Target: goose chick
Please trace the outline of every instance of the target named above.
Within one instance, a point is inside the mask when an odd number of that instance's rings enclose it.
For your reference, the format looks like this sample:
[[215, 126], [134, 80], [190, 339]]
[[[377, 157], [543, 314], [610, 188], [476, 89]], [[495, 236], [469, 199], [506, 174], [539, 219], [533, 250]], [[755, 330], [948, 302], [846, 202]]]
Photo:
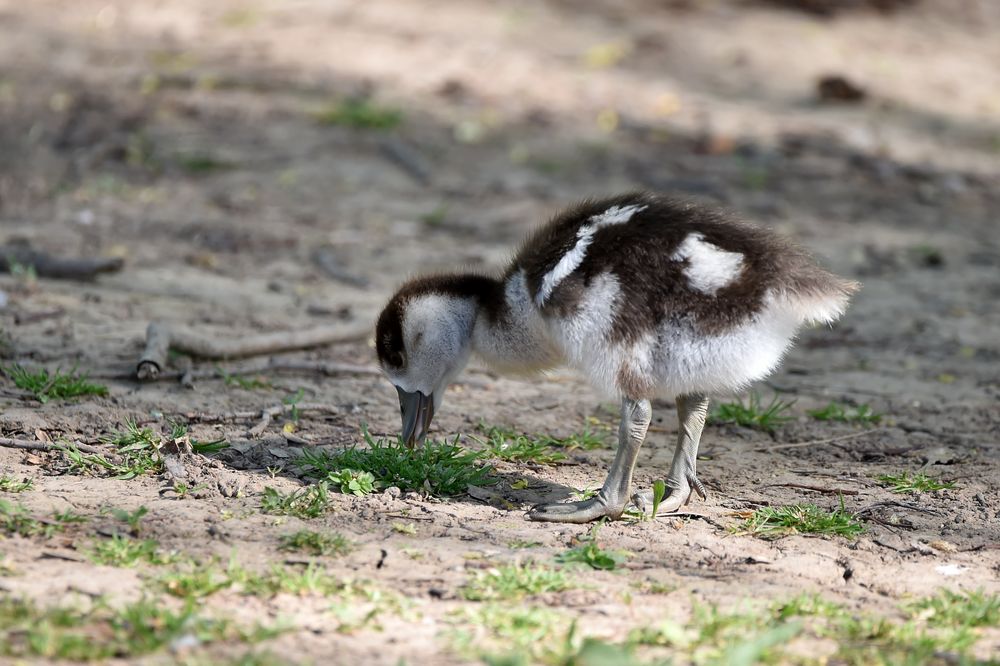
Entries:
[[659, 508], [672, 512], [688, 502], [693, 491], [706, 495], [696, 475], [697, 451], [711, 393], [733, 393], [771, 374], [803, 325], [835, 322], [858, 285], [825, 271], [803, 250], [771, 232], [745, 224], [720, 211], [652, 194], [632, 193], [613, 198], [587, 201], [556, 216], [526, 242], [501, 277], [472, 274], [425, 276], [404, 284], [387, 304], [376, 324], [376, 346], [380, 365], [399, 393], [403, 440], [410, 445], [423, 440], [446, 389], [474, 352], [500, 372], [531, 375], [563, 364], [575, 368], [601, 393], [622, 399], [618, 450], [602, 489], [587, 501], [538, 505], [527, 514], [533, 520], [582, 523], [606, 517], [619, 518], [630, 499], [643, 510], [651, 504], [651, 490], [631, 495], [633, 470], [651, 418], [651, 398], [676, 398], [680, 426], [674, 457], [665, 483], [670, 492]]

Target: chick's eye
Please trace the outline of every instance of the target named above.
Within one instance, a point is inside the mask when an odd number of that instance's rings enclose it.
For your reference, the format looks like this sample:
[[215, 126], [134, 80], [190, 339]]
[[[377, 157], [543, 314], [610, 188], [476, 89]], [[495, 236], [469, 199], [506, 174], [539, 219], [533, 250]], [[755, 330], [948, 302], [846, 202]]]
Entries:
[[398, 352], [393, 352], [389, 355], [388, 360], [391, 365], [395, 367], [402, 367], [404, 363], [404, 359], [402, 353]]

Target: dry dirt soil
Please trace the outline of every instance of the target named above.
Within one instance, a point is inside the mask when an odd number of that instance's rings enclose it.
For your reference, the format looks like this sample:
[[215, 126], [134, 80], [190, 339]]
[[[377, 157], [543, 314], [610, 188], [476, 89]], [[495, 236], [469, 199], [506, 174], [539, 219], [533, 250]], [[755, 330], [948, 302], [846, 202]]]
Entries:
[[[564, 2], [258, 0], [254, 2], [0, 0], [0, 245], [23, 241], [56, 256], [122, 256], [124, 269], [86, 283], [0, 274], [3, 364], [85, 371], [109, 387], [108, 396], [39, 402], [6, 377], [0, 380], [0, 437], [97, 445], [131, 419], [164, 435], [178, 421], [198, 440], [228, 439], [234, 446], [215, 456], [188, 459], [188, 495], [159, 472], [125, 480], [72, 467], [62, 452], [0, 448], [0, 475], [34, 481], [28, 491], [0, 495], [40, 518], [71, 509], [89, 520], [49, 536], [0, 535], [0, 594], [49, 606], [119, 605], [150, 595], [165, 605], [180, 603], [155, 583], [172, 565], [106, 566], [93, 563], [91, 549], [124, 527], [108, 510], [147, 508], [140, 535], [188, 558], [294, 570], [310, 557], [279, 550], [279, 538], [300, 529], [340, 532], [356, 544], [349, 555], [318, 557], [321, 569], [365, 588], [363, 593], [252, 595], [234, 585], [196, 601], [199, 614], [288, 628], [254, 647], [232, 638], [208, 645], [188, 634], [149, 656], [121, 656], [120, 661], [248, 663], [251, 652], [280, 663], [444, 664], [476, 662], [478, 650], [501, 653], [514, 641], [478, 616], [485, 604], [463, 600], [463, 585], [485, 570], [515, 561], [547, 567], [591, 528], [526, 522], [523, 509], [538, 501], [565, 499], [602, 481], [614, 447], [571, 451], [560, 465], [496, 461], [498, 483], [484, 492], [441, 500], [416, 493], [332, 494], [330, 510], [311, 520], [261, 513], [265, 486], [288, 492], [304, 484], [293, 462], [304, 448], [354, 446], [363, 423], [382, 435], [399, 428], [395, 391], [377, 374], [265, 373], [260, 386], [228, 381], [204, 360], [192, 389], [171, 380], [140, 384], [131, 377], [150, 320], [183, 323], [220, 339], [325, 325], [366, 326], [401, 279], [426, 270], [499, 267], [528, 230], [579, 198], [643, 187], [719, 204], [795, 237], [837, 272], [865, 283], [844, 320], [830, 329], [808, 331], [760, 395], [794, 401], [791, 420], [769, 431], [715, 424], [705, 430], [699, 472], [710, 493], [682, 515], [608, 523], [598, 531], [601, 547], [631, 552], [616, 571], [571, 570], [577, 587], [512, 602], [576, 624], [575, 634], [620, 644], [632, 631], [669, 618], [684, 625], [695, 606], [731, 609], [814, 592], [855, 612], [899, 619], [902, 605], [941, 589], [1000, 591], [1000, 67], [1000, 12], [994, 2], [922, 2], [887, 14], [861, 6], [826, 16], [752, 2]], [[433, 436], [469, 438], [482, 423], [559, 437], [614, 424], [613, 408], [567, 372], [528, 382], [501, 378], [474, 364], [447, 395]], [[866, 527], [860, 538], [791, 536], [771, 541], [730, 532], [755, 507], [809, 502], [831, 510], [843, 503]], [[666, 472], [676, 426], [673, 404], [663, 402], [640, 460], [637, 483], [647, 486]], [[383, 129], [321, 122], [323, 114], [363, 97], [371, 108], [399, 110], [399, 125]], [[370, 340], [287, 355], [294, 359], [374, 366]], [[953, 490], [894, 495], [876, 477], [905, 471], [954, 482]], [[807, 414], [834, 401], [885, 414], [879, 425], [818, 421]], [[860, 101], [819, 100], [816, 82], [825, 75], [842, 75], [865, 90]], [[279, 417], [251, 434], [258, 412], [295, 396], [325, 408]], [[1000, 647], [1000, 629], [978, 629], [971, 654], [986, 660]], [[801, 636], [799, 654], [820, 659], [838, 648], [817, 636]], [[565, 636], [542, 630], [535, 643], [557, 647]], [[464, 652], [456, 633], [474, 636]]]

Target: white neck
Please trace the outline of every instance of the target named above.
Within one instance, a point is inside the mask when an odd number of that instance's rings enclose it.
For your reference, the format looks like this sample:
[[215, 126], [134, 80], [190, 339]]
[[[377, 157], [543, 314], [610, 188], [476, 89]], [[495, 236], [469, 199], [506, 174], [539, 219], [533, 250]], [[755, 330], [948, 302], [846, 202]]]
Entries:
[[523, 271], [512, 275], [504, 282], [504, 299], [506, 307], [501, 315], [495, 322], [486, 311], [480, 308], [472, 334], [473, 351], [482, 357], [484, 361], [499, 372], [511, 374], [534, 374], [558, 365], [562, 359], [550, 339], [546, 326], [531, 300]]

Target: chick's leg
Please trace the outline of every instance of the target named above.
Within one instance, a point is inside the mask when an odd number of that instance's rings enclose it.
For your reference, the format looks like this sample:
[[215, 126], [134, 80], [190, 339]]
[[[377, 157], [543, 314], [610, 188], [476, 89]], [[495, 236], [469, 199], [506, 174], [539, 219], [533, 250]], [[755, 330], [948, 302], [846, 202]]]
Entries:
[[[673, 512], [689, 502], [692, 493], [696, 491], [702, 499], [706, 498], [705, 489], [696, 476], [697, 454], [701, 436], [707, 416], [709, 401], [705, 395], [689, 395], [677, 397], [677, 406], [679, 421], [679, 429], [676, 447], [669, 474], [665, 482], [667, 493], [658, 508], [658, 512]], [[632, 501], [639, 509], [647, 513], [651, 511], [653, 502], [653, 491], [647, 490], [633, 495]]]
[[595, 497], [577, 502], [537, 505], [527, 515], [530, 520], [556, 522], [585, 523], [605, 517], [616, 519], [620, 517], [629, 499], [632, 477], [638, 455], [651, 419], [651, 406], [648, 400], [623, 399], [622, 416], [619, 431], [619, 446], [605, 483]]

